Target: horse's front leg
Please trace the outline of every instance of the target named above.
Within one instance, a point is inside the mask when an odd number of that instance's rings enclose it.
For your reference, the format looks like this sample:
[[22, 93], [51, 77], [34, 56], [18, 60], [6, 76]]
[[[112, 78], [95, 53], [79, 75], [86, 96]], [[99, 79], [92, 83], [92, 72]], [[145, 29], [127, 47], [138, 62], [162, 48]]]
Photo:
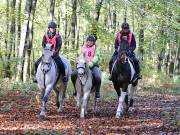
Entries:
[[119, 102], [116, 114], [116, 118], [118, 118], [123, 115], [124, 111], [124, 103], [125, 97], [127, 93], [127, 88], [123, 89], [121, 91], [121, 96], [119, 98]]
[[90, 90], [84, 88], [84, 93], [82, 101], [81, 109], [80, 118], [84, 118], [85, 117], [85, 113], [87, 110], [86, 111], [87, 107], [88, 99], [90, 95]]
[[52, 85], [48, 85], [45, 90], [44, 95], [42, 98], [42, 105], [40, 115], [40, 119], [43, 119], [41, 120], [45, 119], [46, 115], [47, 107], [46, 105], [48, 100], [48, 97], [52, 89]]

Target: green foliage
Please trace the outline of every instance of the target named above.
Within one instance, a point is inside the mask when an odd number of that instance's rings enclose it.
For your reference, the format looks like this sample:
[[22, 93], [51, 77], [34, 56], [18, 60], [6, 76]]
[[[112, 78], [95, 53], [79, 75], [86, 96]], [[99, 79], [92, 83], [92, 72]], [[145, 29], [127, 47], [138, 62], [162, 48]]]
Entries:
[[12, 86], [12, 90], [17, 91], [19, 91], [23, 93], [36, 92], [38, 90], [37, 86], [38, 85], [31, 82], [24, 83], [20, 82], [15, 82]]

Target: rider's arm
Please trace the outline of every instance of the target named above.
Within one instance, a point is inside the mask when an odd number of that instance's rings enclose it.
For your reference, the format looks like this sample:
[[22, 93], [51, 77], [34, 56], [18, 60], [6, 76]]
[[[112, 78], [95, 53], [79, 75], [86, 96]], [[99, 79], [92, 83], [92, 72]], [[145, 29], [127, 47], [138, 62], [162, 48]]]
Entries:
[[98, 65], [98, 64], [100, 57], [100, 52], [99, 48], [96, 48], [95, 53], [95, 54], [94, 58], [92, 62], [93, 62], [93, 65]]
[[132, 43], [131, 41], [132, 47], [129, 49], [133, 52], [136, 48], [136, 42], [134, 34], [132, 34]]
[[56, 47], [54, 55], [58, 55], [62, 45], [62, 39], [59, 35], [56, 39]]
[[116, 34], [115, 42], [114, 43], [114, 47], [116, 51], [118, 48], [118, 43], [119, 45], [118, 40], [118, 36]]

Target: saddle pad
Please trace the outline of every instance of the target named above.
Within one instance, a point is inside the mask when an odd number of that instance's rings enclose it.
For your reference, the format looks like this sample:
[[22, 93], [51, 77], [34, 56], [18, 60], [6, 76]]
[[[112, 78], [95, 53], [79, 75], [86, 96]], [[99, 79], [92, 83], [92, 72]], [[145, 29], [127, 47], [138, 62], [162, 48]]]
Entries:
[[[65, 68], [65, 72], [66, 76], [70, 76], [71, 74], [71, 70], [69, 69], [71, 69], [70, 65], [70, 61], [64, 56], [61, 55], [60, 57], [63, 63]], [[69, 71], [70, 71], [70, 72], [69, 73]]]
[[130, 66], [131, 70], [131, 82], [133, 78], [135, 73], [135, 70], [130, 60], [129, 59], [128, 57], [128, 62]]

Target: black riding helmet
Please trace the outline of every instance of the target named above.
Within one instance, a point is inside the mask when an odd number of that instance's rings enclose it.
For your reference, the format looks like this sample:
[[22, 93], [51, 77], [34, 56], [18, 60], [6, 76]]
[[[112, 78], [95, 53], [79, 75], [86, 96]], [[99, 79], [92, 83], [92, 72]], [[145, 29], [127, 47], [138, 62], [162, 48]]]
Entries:
[[122, 23], [121, 27], [122, 29], [126, 28], [129, 29], [129, 24], [127, 22], [123, 22], [125, 23]]
[[53, 21], [52, 21], [48, 23], [48, 28], [57, 28], [57, 24]]
[[89, 35], [86, 40], [87, 41], [91, 41], [96, 42], [96, 37], [93, 35]]

